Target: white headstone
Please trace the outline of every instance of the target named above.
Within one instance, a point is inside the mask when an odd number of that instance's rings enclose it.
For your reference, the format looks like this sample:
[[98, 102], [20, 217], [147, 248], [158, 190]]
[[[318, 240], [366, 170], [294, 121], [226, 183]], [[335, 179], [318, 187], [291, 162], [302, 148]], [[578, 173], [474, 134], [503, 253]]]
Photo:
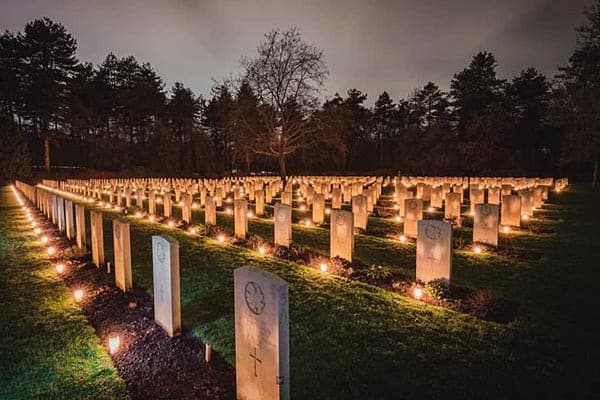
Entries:
[[181, 333], [180, 292], [179, 244], [176, 240], [168, 236], [152, 236], [153, 268], [154, 304], [154, 309], [155, 321], [159, 325], [166, 331], [169, 336], [174, 336]]
[[280, 246], [289, 247], [292, 239], [292, 210], [291, 206], [284, 204], [276, 203], [274, 207], [274, 240], [275, 244]]
[[98, 267], [104, 264], [104, 243], [103, 230], [102, 213], [98, 211], [90, 211], [91, 231], [91, 236], [92, 258], [93, 263]]
[[418, 224], [416, 267], [416, 277], [417, 281], [425, 283], [435, 280], [441, 279], [450, 282], [452, 270], [452, 225], [446, 222], [434, 220], [420, 220]]
[[496, 205], [482, 203], [482, 204], [475, 204], [475, 210], [473, 230], [473, 243], [484, 243], [493, 246], [498, 246], [499, 218], [499, 207]]
[[280, 400], [289, 399], [289, 324], [288, 301], [288, 284], [276, 275], [250, 267], [242, 267], [235, 270], [234, 275], [235, 310], [236, 375], [237, 399], [250, 400]]
[[113, 231], [114, 253], [114, 260], [115, 282], [117, 287], [124, 291], [129, 291], [132, 287], [131, 251], [130, 240], [130, 228], [129, 223], [113, 219]]
[[330, 257], [333, 258], [338, 256], [351, 262], [354, 248], [354, 236], [353, 215], [350, 211], [336, 210], [332, 210], [330, 221]]

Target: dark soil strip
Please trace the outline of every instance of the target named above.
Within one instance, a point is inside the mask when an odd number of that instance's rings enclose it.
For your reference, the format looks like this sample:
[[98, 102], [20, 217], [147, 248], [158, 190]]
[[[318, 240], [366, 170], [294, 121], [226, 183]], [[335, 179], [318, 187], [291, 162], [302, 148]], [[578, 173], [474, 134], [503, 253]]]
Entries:
[[[89, 254], [81, 258], [67, 261], [63, 279], [72, 290], [83, 289], [85, 294], [80, 303], [81, 308], [103, 343], [108, 347], [109, 335], [119, 335], [120, 341], [119, 351], [113, 355], [113, 362], [119, 374], [125, 382], [130, 396], [134, 399], [235, 399], [235, 379], [234, 368], [213, 351], [210, 363], [204, 361], [204, 345], [200, 340], [187, 333], [171, 339], [153, 320], [153, 300], [142, 288], [136, 287], [126, 294], [114, 286], [114, 276], [107, 274], [105, 268], [97, 268], [89, 261]], [[66, 249], [72, 249], [71, 244], [65, 239], [55, 241], [59, 250], [56, 259], [60, 260]], [[50, 224], [46, 222], [47, 233], [52, 229]]]

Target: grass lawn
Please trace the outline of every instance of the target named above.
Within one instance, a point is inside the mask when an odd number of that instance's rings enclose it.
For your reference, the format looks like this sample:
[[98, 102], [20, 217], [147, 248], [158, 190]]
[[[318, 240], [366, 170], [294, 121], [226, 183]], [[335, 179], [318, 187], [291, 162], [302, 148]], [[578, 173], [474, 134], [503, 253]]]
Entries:
[[[596, 295], [600, 261], [597, 227], [600, 222], [599, 195], [583, 186], [571, 186], [568, 191], [552, 196], [545, 209], [536, 214], [531, 226], [544, 228], [542, 233], [519, 232], [501, 240], [508, 245], [537, 252], [541, 257], [531, 259], [494, 255], [475, 255], [465, 251], [456, 251], [454, 257], [454, 282], [463, 286], [488, 289], [520, 303], [519, 317], [509, 324], [496, 324], [421, 303], [371, 286], [321, 274], [298, 264], [261, 256], [251, 251], [228, 245], [220, 245], [212, 239], [192, 237], [179, 230], [169, 231], [180, 243], [183, 326], [208, 342], [232, 363], [234, 359], [233, 305], [233, 269], [250, 264], [277, 274], [290, 283], [291, 398], [305, 399], [489, 398], [515, 398], [533, 394], [537, 398], [582, 398], [597, 394], [599, 370], [596, 361], [600, 358], [596, 337]], [[364, 262], [388, 265], [414, 275], [415, 246], [361, 234], [356, 242], [356, 256]], [[134, 282], [152, 292], [151, 235], [168, 233], [166, 226], [130, 218]], [[294, 241], [326, 253], [328, 249], [328, 230], [294, 225]], [[272, 239], [272, 224], [267, 220], [254, 219], [250, 223], [250, 231]], [[115, 214], [105, 213], [107, 259], [111, 260], [112, 230], [110, 220]], [[231, 216], [219, 212], [218, 225], [232, 228]], [[469, 228], [461, 228], [456, 234], [469, 238]], [[201, 223], [203, 213], [195, 211], [194, 220]]]
[[50, 267], [42, 248], [37, 243], [24, 214], [18, 206], [17, 201], [8, 187], [2, 187], [0, 191], [0, 303], [2, 307], [0, 314], [0, 399], [118, 399], [127, 398], [124, 384], [117, 374], [108, 355], [90, 326], [74, 304], [71, 294]]

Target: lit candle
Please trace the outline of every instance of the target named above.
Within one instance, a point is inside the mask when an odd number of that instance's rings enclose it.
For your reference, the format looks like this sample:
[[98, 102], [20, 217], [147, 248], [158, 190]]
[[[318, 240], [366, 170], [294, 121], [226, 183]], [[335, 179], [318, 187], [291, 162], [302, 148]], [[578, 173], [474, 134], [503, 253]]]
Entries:
[[113, 336], [109, 337], [109, 351], [111, 355], [113, 355], [117, 353], [119, 349], [120, 343], [120, 337], [118, 336]]

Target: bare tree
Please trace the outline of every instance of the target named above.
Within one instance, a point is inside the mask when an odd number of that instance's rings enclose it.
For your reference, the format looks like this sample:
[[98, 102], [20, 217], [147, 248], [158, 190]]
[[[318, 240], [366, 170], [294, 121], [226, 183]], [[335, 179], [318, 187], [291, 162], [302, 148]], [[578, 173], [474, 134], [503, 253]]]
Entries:
[[259, 101], [257, 111], [262, 121], [260, 130], [256, 129], [257, 124], [244, 124], [254, 137], [251, 148], [256, 153], [278, 158], [281, 177], [286, 180], [286, 158], [299, 150], [314, 146], [320, 141], [318, 120], [312, 116], [319, 105], [318, 97], [328, 73], [323, 57], [323, 50], [304, 42], [298, 29], [292, 28], [286, 31], [275, 29], [265, 35], [265, 40], [258, 46], [256, 58], [243, 59], [242, 64], [245, 69], [245, 79], [251, 86]]

